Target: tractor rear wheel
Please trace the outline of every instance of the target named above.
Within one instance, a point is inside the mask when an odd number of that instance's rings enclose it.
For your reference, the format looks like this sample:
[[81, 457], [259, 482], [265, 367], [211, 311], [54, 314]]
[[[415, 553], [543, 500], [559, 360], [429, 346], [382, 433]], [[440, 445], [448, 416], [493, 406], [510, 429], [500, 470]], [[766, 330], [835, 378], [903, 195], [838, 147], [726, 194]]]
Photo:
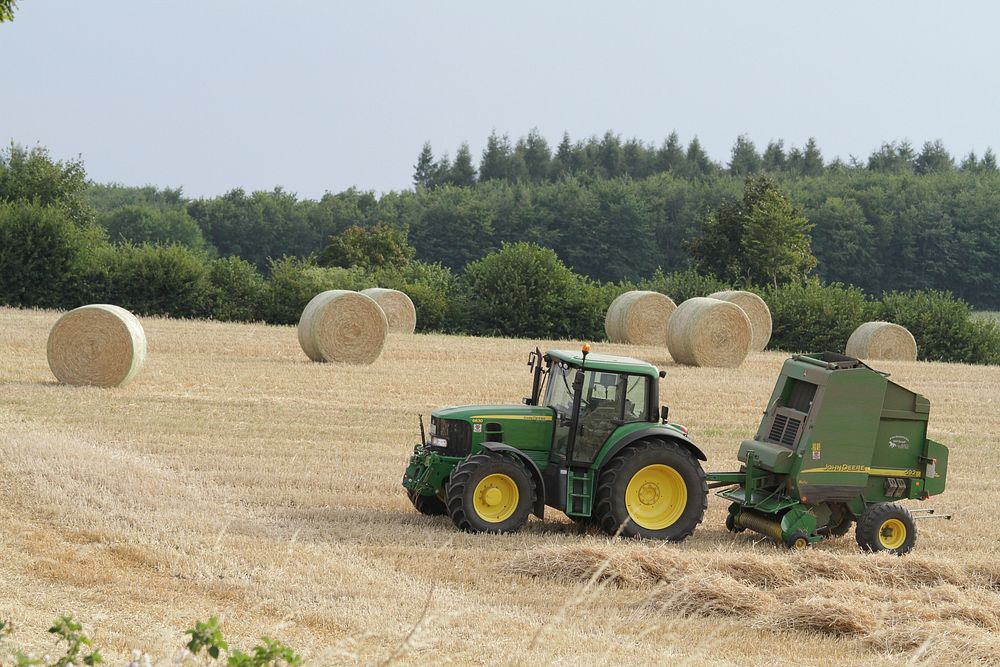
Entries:
[[910, 512], [904, 507], [895, 503], [881, 503], [869, 507], [859, 518], [856, 529], [856, 540], [861, 548], [870, 552], [883, 551], [897, 555], [904, 555], [913, 548], [917, 535], [916, 524]]
[[702, 520], [707, 506], [708, 491], [704, 471], [690, 452], [676, 442], [656, 439], [643, 441], [624, 450], [608, 463], [601, 472], [597, 486], [594, 515], [606, 533], [673, 541], [681, 541], [690, 535]]
[[508, 533], [520, 529], [525, 523], [535, 503], [536, 489], [531, 475], [523, 462], [515, 457], [492, 452], [483, 452], [469, 457], [456, 466], [447, 484], [447, 511], [458, 529], [470, 532]]
[[447, 508], [444, 502], [436, 496], [426, 496], [411, 490], [408, 493], [409, 498], [415, 509], [422, 514], [432, 516], [447, 515]]

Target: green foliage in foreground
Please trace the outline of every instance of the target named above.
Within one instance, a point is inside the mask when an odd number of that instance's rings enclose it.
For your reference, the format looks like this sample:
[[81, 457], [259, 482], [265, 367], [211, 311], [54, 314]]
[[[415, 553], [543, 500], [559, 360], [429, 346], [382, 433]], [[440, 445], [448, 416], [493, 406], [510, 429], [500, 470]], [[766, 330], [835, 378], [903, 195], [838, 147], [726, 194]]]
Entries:
[[[228, 667], [294, 667], [303, 663], [303, 659], [292, 649], [281, 642], [265, 636], [247, 652], [236, 649], [231, 650], [222, 632], [218, 617], [213, 616], [206, 621], [198, 621], [186, 632], [190, 637], [185, 650], [172, 660], [176, 664], [215, 664], [220, 661]], [[83, 631], [82, 625], [70, 615], [63, 615], [56, 620], [48, 632], [56, 636], [57, 646], [63, 647], [64, 654], [60, 656], [47, 655], [40, 657], [7, 646], [13, 632], [13, 626], [7, 621], [0, 621], [0, 666], [5, 664], [5, 656], [9, 657], [16, 667], [43, 665], [47, 667], [67, 667], [73, 665], [84, 665], [91, 666], [105, 664], [99, 650], [92, 650], [93, 642]], [[126, 667], [145, 667], [152, 664], [152, 657], [136, 649]]]

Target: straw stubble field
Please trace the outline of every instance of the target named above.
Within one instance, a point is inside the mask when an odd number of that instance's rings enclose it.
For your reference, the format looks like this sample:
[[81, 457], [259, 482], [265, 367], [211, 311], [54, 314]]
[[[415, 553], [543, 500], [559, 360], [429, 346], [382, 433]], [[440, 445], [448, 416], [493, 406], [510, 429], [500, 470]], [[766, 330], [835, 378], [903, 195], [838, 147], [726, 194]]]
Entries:
[[[454, 403], [517, 402], [529, 385], [525, 354], [538, 342], [417, 335], [392, 336], [374, 366], [353, 367], [310, 363], [300, 351], [294, 328], [144, 319], [150, 352], [144, 372], [125, 389], [76, 388], [56, 385], [45, 363], [45, 338], [58, 313], [0, 309], [0, 617], [15, 621], [19, 641], [41, 651], [51, 646], [44, 630], [55, 615], [71, 611], [88, 624], [106, 655], [120, 657], [136, 646], [171, 660], [193, 620], [222, 613], [227, 634], [242, 647], [263, 633], [284, 640], [317, 664], [368, 663], [583, 664], [869, 664], [997, 662], [1000, 653], [1000, 566], [996, 559], [1000, 368], [922, 363], [886, 362], [894, 377], [932, 400], [931, 435], [952, 447], [950, 489], [932, 504], [957, 518], [923, 523], [916, 551], [904, 559], [861, 555], [850, 535], [793, 555], [747, 533], [732, 538], [722, 526], [725, 504], [713, 499], [704, 524], [682, 545], [614, 541], [582, 531], [556, 511], [512, 537], [458, 534], [446, 518], [424, 518], [412, 510], [398, 482], [417, 432], [416, 414]], [[709, 455], [708, 470], [730, 469], [738, 442], [754, 429], [784, 355], [754, 354], [737, 370], [674, 366], [663, 349], [598, 344], [597, 351], [637, 355], [667, 369], [665, 400]]]

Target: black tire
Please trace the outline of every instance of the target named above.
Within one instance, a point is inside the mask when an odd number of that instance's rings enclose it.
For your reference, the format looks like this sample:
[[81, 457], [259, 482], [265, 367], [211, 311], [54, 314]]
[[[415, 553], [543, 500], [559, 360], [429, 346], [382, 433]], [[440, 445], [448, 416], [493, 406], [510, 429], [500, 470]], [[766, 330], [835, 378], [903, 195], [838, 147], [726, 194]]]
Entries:
[[857, 542], [862, 549], [869, 552], [883, 551], [901, 556], [913, 549], [917, 535], [916, 524], [910, 512], [904, 507], [895, 503], [882, 503], [870, 506], [858, 519], [855, 535]]
[[800, 530], [791, 533], [784, 539], [784, 543], [787, 548], [793, 550], [804, 550], [808, 548], [810, 544], [807, 533]]
[[[708, 490], [704, 472], [692, 453], [673, 440], [643, 440], [625, 449], [611, 460], [601, 471], [597, 486], [594, 515], [603, 530], [610, 535], [620, 534], [626, 537], [641, 537], [679, 542], [689, 536], [703, 519], [707, 504]], [[686, 492], [686, 502], [679, 516], [671, 523], [661, 528], [643, 527], [634, 520], [628, 508], [626, 494], [629, 484], [637, 473], [650, 466], [661, 465], [672, 469], [683, 481]], [[654, 502], [659, 496], [660, 490], [656, 488]]]
[[737, 526], [735, 523], [735, 516], [731, 513], [727, 513], [725, 521], [725, 526], [728, 531], [736, 534], [744, 532], [747, 529], [742, 526]]
[[409, 498], [415, 509], [422, 514], [430, 516], [439, 516], [447, 514], [447, 508], [444, 502], [436, 496], [425, 496], [409, 489], [408, 494]]
[[[457, 528], [469, 532], [507, 533], [517, 531], [525, 524], [534, 505], [537, 492], [533, 478], [524, 463], [516, 457], [492, 452], [483, 452], [469, 457], [455, 467], [446, 486], [447, 511]], [[509, 516], [502, 516], [501, 521], [481, 515], [477, 509], [476, 494], [481, 482], [491, 475], [505, 476], [516, 487], [517, 501], [513, 507], [504, 506], [503, 514], [510, 510]], [[480, 504], [485, 502], [481, 495]]]

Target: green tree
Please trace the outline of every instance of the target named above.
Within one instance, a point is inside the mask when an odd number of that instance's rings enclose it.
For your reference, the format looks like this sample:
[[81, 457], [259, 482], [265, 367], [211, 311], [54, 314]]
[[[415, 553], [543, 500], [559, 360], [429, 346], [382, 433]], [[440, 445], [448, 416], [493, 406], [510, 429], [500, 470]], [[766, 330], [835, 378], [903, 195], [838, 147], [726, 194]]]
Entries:
[[93, 225], [81, 226], [74, 223], [65, 210], [56, 206], [45, 206], [35, 201], [0, 202], [0, 277], [0, 303], [13, 306], [54, 308], [76, 306], [85, 273], [92, 254], [103, 242], [103, 231]]
[[434, 158], [432, 148], [430, 142], [425, 142], [414, 166], [414, 174], [413, 178], [414, 186], [418, 188], [426, 188], [431, 186], [432, 179], [434, 172]]
[[398, 269], [406, 266], [414, 255], [414, 250], [407, 242], [407, 231], [394, 229], [383, 223], [378, 223], [369, 228], [353, 226], [342, 233], [329, 238], [329, 243], [319, 256], [318, 262], [319, 266], [341, 267], [346, 268], [357, 267], [367, 270], [386, 268]]
[[921, 174], [950, 171], [954, 168], [954, 160], [943, 144], [941, 140], [936, 140], [933, 142], [925, 142], [921, 151], [915, 160], [914, 167], [916, 173]]
[[996, 156], [991, 148], [987, 148], [980, 163], [980, 171], [991, 174], [995, 174], [998, 172], [998, 168]]
[[655, 159], [655, 167], [658, 172], [683, 172], [685, 165], [685, 154], [676, 131], [672, 131], [661, 147], [657, 151]]
[[698, 138], [694, 137], [689, 144], [685, 158], [686, 171], [688, 176], [692, 177], [705, 176], [711, 174], [714, 170], [714, 165], [702, 147]]
[[564, 132], [561, 140], [557, 148], [555, 156], [552, 160], [550, 172], [552, 176], [556, 178], [573, 172], [573, 146], [568, 132]]
[[447, 179], [450, 184], [461, 187], [470, 187], [476, 184], [476, 170], [472, 162], [471, 152], [467, 142], [462, 142], [456, 154], [454, 162], [451, 166]]
[[467, 266], [460, 279], [464, 297], [464, 322], [468, 331], [477, 334], [506, 336], [570, 338], [580, 335], [581, 310], [589, 308], [581, 279], [562, 263], [553, 250], [526, 243], [504, 244], [502, 248]]
[[86, 173], [81, 160], [53, 161], [47, 150], [41, 147], [35, 147], [29, 150], [12, 143], [0, 153], [0, 201], [34, 201], [44, 206], [56, 206], [65, 211], [76, 224], [83, 225], [93, 221], [93, 210], [85, 198], [86, 182]]
[[618, 176], [622, 173], [622, 163], [623, 155], [621, 141], [619, 136], [609, 130], [604, 135], [598, 146], [598, 165], [601, 170], [601, 174], [606, 178], [614, 178]]
[[909, 173], [913, 171], [916, 155], [909, 141], [883, 143], [879, 149], [871, 154], [868, 160], [868, 170], [890, 173]]
[[745, 176], [757, 173], [761, 168], [761, 158], [754, 144], [747, 135], [740, 135], [733, 146], [729, 168], [730, 173], [737, 176]]
[[16, 7], [16, 0], [0, 0], [0, 23], [13, 20], [14, 10]]
[[786, 170], [786, 158], [783, 141], [779, 140], [775, 141], [770, 141], [763, 154], [761, 167], [765, 171], [771, 173], [778, 173]]
[[801, 171], [801, 175], [809, 177], [813, 177], [822, 175], [824, 166], [823, 158], [815, 138], [810, 137], [802, 154]]
[[524, 140], [519, 140], [514, 152], [524, 163], [528, 179], [533, 182], [539, 182], [547, 180], [551, 164], [551, 151], [547, 142], [541, 135], [537, 128], [533, 128]]
[[511, 171], [510, 167], [511, 149], [509, 137], [505, 135], [501, 137], [493, 130], [487, 140], [487, 144], [483, 151], [479, 169], [479, 176], [481, 181], [496, 180], [507, 180]]
[[176, 243], [195, 249], [205, 249], [206, 245], [203, 235], [196, 221], [182, 208], [162, 210], [147, 206], [129, 205], [102, 216], [98, 220], [99, 224], [107, 229], [109, 237], [113, 242], [150, 243]]
[[691, 253], [697, 268], [728, 282], [745, 285], [777, 285], [804, 278], [816, 266], [816, 258], [811, 254], [809, 232], [812, 226], [788, 201], [768, 176], [746, 178], [742, 200], [734, 202], [726, 202], [705, 218], [701, 236], [691, 243]]

